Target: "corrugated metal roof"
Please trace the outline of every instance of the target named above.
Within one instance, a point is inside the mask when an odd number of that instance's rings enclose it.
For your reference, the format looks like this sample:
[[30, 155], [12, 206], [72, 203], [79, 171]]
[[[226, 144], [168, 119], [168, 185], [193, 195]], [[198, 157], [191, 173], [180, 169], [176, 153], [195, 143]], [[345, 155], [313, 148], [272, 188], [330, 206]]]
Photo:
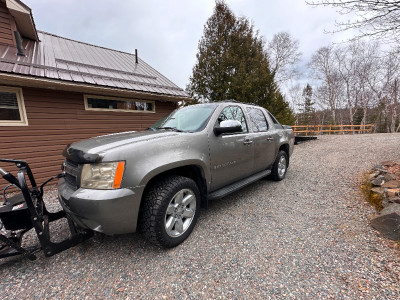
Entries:
[[38, 31], [40, 42], [27, 39], [23, 40], [26, 57], [16, 55], [17, 51], [15, 47], [0, 44], [0, 72], [4, 72], [59, 80], [108, 87], [182, 97], [190, 97], [187, 93], [141, 59], [138, 59], [138, 64], [135, 63], [135, 55], [84, 43], [68, 39], [47, 33]]

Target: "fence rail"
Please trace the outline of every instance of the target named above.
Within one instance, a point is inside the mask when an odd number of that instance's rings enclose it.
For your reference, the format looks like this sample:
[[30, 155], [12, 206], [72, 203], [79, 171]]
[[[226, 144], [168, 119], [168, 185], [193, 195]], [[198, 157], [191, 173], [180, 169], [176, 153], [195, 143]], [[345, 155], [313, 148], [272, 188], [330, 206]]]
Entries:
[[373, 129], [373, 124], [367, 124], [365, 125], [296, 125], [292, 126], [295, 135], [315, 136], [321, 134], [345, 134], [350, 133], [354, 134], [356, 133], [360, 134], [367, 133], [372, 133]]

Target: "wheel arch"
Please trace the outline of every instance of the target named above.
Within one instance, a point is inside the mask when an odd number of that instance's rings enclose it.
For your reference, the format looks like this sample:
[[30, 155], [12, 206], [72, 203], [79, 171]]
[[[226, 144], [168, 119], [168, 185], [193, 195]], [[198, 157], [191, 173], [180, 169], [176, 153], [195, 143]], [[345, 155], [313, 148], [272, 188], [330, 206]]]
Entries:
[[279, 151], [283, 150], [287, 154], [288, 162], [287, 160], [287, 165], [289, 165], [290, 157], [290, 149], [289, 144], [283, 144], [279, 147], [278, 152], [279, 154]]
[[147, 191], [154, 183], [158, 181], [162, 178], [168, 176], [176, 175], [186, 177], [192, 179], [197, 185], [199, 189], [201, 197], [201, 207], [207, 207], [207, 187], [206, 176], [202, 167], [198, 165], [194, 164], [188, 164], [190, 165], [185, 165], [166, 170], [161, 170], [152, 172], [152, 176], [147, 176], [144, 183], [145, 187], [143, 195], [145, 195]]

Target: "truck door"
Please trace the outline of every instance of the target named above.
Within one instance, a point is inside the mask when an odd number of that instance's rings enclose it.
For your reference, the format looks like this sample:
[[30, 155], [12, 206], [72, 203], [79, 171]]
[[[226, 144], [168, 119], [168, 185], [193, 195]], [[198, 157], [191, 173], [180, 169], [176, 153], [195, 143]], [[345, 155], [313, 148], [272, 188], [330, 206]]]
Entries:
[[211, 190], [215, 190], [229, 184], [246, 177], [251, 174], [253, 166], [253, 142], [249, 133], [245, 116], [241, 107], [237, 105], [232, 105], [224, 108], [221, 112], [215, 125], [216, 127], [219, 122], [226, 120], [236, 120], [242, 123], [242, 132], [224, 134], [217, 136], [212, 133], [210, 135], [210, 146], [211, 178], [212, 182], [211, 186]]
[[261, 109], [253, 107], [247, 107], [246, 109], [248, 114], [250, 118], [251, 124], [252, 137], [254, 150], [254, 173], [259, 172], [266, 169], [273, 164], [276, 156], [276, 146], [279, 141], [276, 135], [276, 131], [273, 127], [269, 125], [263, 112]]

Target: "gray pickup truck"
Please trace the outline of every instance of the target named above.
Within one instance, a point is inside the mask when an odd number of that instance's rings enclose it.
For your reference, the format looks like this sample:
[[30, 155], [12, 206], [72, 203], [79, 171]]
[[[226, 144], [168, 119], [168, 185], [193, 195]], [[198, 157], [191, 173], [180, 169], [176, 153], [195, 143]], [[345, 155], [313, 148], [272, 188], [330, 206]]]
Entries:
[[164, 247], [173, 247], [184, 241], [192, 231], [199, 216], [200, 207], [207, 207], [208, 201], [225, 196], [255, 181], [267, 176], [278, 181], [285, 177], [294, 143], [293, 130], [288, 126], [283, 126], [266, 110], [258, 106], [229, 101], [195, 105], [179, 108], [158, 122], [146, 131], [140, 132], [125, 132], [97, 137], [81, 141], [68, 146], [63, 153], [66, 158], [63, 166], [65, 176], [59, 180], [58, 187], [60, 201], [65, 211], [79, 226], [110, 235], [139, 231], [151, 242]]

